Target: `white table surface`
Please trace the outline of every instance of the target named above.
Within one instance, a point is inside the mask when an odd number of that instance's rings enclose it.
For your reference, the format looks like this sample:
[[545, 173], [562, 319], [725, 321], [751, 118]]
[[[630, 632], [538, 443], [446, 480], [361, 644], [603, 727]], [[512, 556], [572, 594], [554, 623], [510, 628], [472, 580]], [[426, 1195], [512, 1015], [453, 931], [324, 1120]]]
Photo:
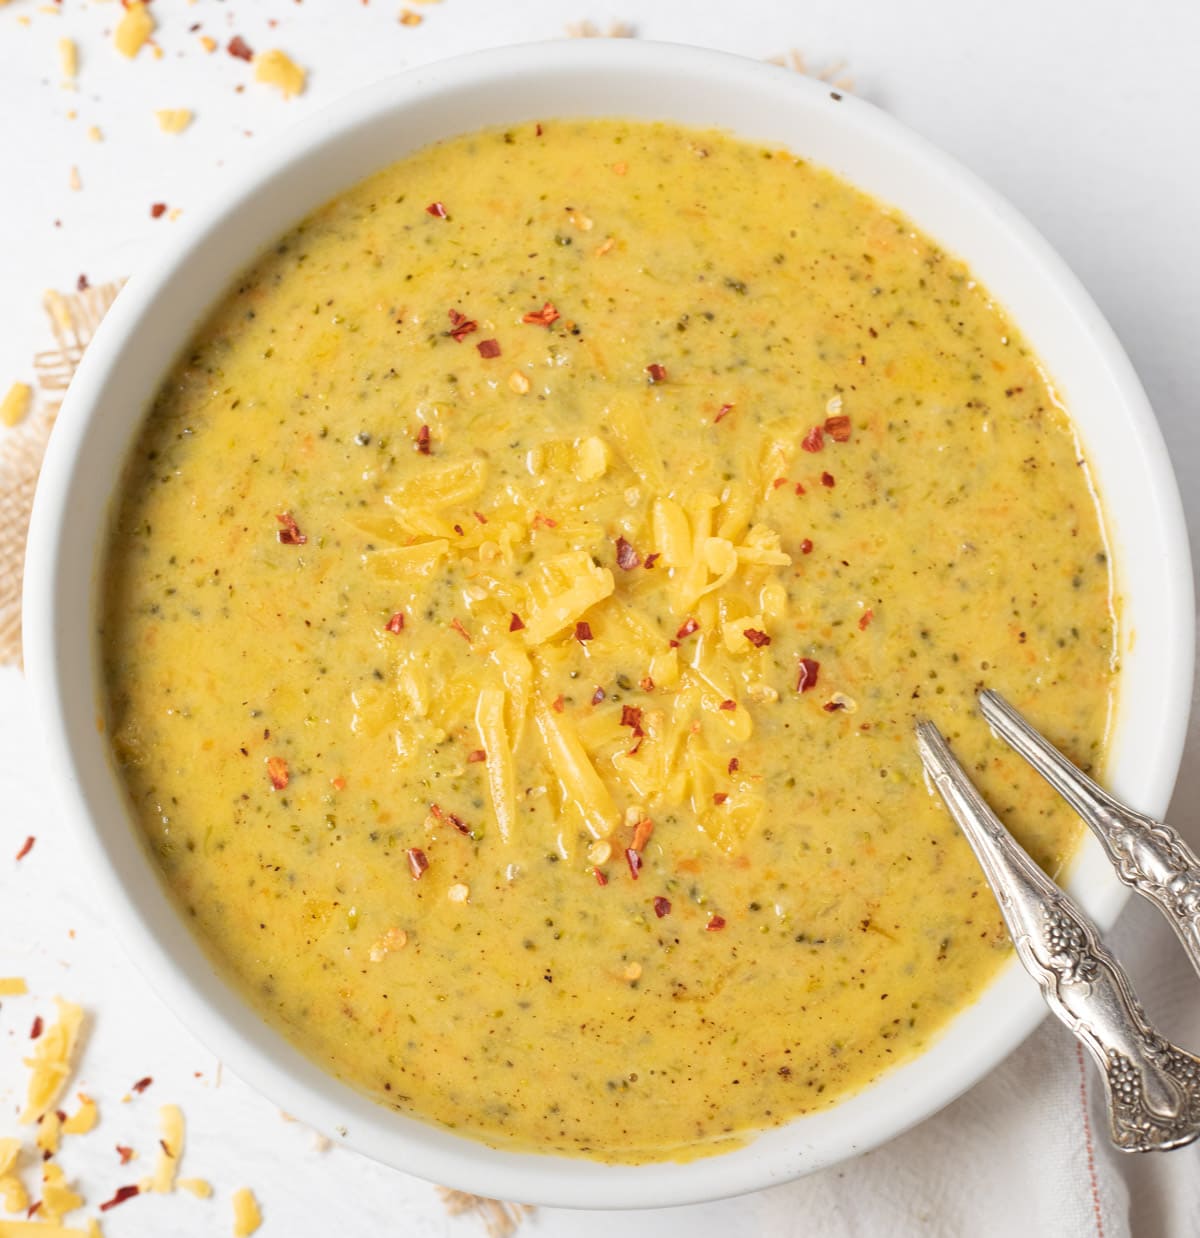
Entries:
[[[984, 5], [953, 0], [810, 0], [802, 6], [779, 0], [675, 0], [589, 7], [587, 0], [453, 0], [415, 7], [426, 20], [417, 28], [398, 24], [399, 0], [156, 1], [164, 58], [121, 59], [106, 36], [121, 11], [113, 2], [63, 0], [57, 15], [33, 0], [15, 0], [0, 9], [0, 386], [32, 375], [31, 355], [49, 342], [38, 303], [44, 288], [71, 289], [82, 272], [95, 284], [135, 271], [170, 221], [149, 218], [153, 201], [188, 210], [219, 182], [224, 167], [269, 142], [272, 134], [357, 86], [448, 53], [561, 35], [568, 21], [628, 19], [643, 37], [701, 44], [763, 57], [799, 47], [816, 67], [845, 58], [858, 90], [982, 174], [1038, 226], [1080, 275], [1125, 344], [1155, 406], [1180, 480], [1194, 545], [1200, 545], [1200, 436], [1194, 365], [1200, 348], [1200, 179], [1195, 150], [1200, 108], [1200, 6], [1185, 0], [1134, 4], [1103, 0], [1012, 0]], [[224, 1071], [160, 1004], [115, 946], [54, 809], [21, 675], [0, 670], [0, 975], [25, 975], [38, 998], [5, 1001], [0, 1012], [0, 1135], [14, 1133], [30, 1017], [57, 991], [83, 1002], [93, 1016], [79, 1084], [101, 1100], [104, 1126], [75, 1143], [69, 1166], [93, 1199], [132, 1175], [116, 1171], [112, 1144], [129, 1142], [147, 1150], [139, 1172], [148, 1171], [158, 1103], [179, 1101], [189, 1120], [186, 1172], [213, 1180], [218, 1199], [150, 1198], [108, 1214], [107, 1235], [229, 1234], [229, 1192], [246, 1183], [259, 1194], [269, 1235], [482, 1233], [474, 1219], [448, 1220], [431, 1187], [340, 1150], [315, 1151], [311, 1135]], [[800, 1183], [740, 1201], [626, 1216], [542, 1210], [529, 1232], [539, 1236], [602, 1234], [617, 1223], [627, 1235], [816, 1234], [804, 1210], [817, 1185]], [[197, 22], [222, 44], [236, 32], [257, 49], [281, 46], [312, 71], [306, 96], [287, 102], [252, 82], [249, 66], [222, 51], [206, 56], [188, 27]], [[1170, 1196], [1197, 1160], [1128, 1171], [1134, 1234], [1183, 1233]], [[1171, 820], [1200, 843], [1200, 730], [1194, 722]], [[846, 1178], [845, 1232], [873, 1232], [856, 1224], [850, 1192], [871, 1180], [863, 1169], [822, 1174], [824, 1208]], [[81, 60], [77, 91], [62, 90], [55, 45], [62, 35], [78, 40]], [[197, 120], [182, 137], [159, 133], [153, 111], [190, 106]], [[147, 1074], [156, 1082], [130, 1105], [118, 1102], [130, 1083]], [[940, 1233], [937, 1200], [929, 1200], [920, 1233]], [[1002, 1131], [980, 1131], [977, 1153], [984, 1161]], [[11, 858], [27, 833], [37, 835], [35, 850], [19, 864]], [[1140, 986], [1153, 1010], [1154, 976]], [[99, 145], [84, 136], [93, 123], [104, 133]], [[82, 189], [69, 188], [71, 166], [78, 168]], [[998, 1215], [990, 1233], [1011, 1232]]]

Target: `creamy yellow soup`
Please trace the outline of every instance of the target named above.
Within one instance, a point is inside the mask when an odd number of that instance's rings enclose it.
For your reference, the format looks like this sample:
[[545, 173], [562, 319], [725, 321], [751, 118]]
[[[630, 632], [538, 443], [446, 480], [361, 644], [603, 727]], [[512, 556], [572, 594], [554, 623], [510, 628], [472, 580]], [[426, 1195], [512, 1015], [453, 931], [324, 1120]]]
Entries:
[[170, 373], [135, 445], [108, 549], [102, 641], [113, 747], [142, 833], [195, 933], [271, 1025], [328, 1069], [378, 1101], [491, 1143], [623, 1161], [692, 1157], [838, 1100], [924, 1048], [989, 982], [1008, 948], [996, 908], [968, 847], [924, 785], [911, 734], [918, 714], [940, 723], [993, 804], [1042, 865], [1056, 871], [1075, 845], [1076, 821], [975, 717], [980, 685], [1003, 691], [1086, 769], [1101, 763], [1116, 674], [1110, 567], [1096, 501], [1070, 424], [1035, 356], [969, 271], [894, 210], [800, 159], [709, 132], [618, 121], [544, 122], [449, 140], [389, 167], [312, 214], [239, 279]]

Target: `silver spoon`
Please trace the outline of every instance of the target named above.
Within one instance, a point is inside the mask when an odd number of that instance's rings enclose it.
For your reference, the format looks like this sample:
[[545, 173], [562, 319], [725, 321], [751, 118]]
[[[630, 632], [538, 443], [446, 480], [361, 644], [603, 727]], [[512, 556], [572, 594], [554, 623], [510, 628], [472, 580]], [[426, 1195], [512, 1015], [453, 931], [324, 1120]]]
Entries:
[[[917, 742], [926, 771], [973, 849], [996, 896], [1021, 962], [1038, 982], [1048, 1006], [1089, 1051], [1100, 1070], [1107, 1095], [1112, 1142], [1127, 1151], [1165, 1150], [1186, 1145], [1200, 1136], [1200, 1059], [1170, 1043], [1152, 1028], [1134, 994], [1125, 971], [1100, 940], [1099, 931], [1073, 900], [1039, 869], [986, 804], [932, 722], [917, 723]], [[1054, 752], [1027, 724], [1021, 723], [1039, 743]], [[1052, 763], [1037, 766], [1045, 774]]]

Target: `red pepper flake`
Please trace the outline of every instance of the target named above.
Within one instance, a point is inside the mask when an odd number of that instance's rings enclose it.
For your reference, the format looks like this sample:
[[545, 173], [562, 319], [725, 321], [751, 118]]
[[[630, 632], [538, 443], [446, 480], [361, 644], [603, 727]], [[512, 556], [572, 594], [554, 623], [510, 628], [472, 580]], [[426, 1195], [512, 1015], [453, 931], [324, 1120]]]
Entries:
[[599, 886], [603, 887], [608, 884], [608, 877], [604, 871], [597, 867], [592, 870], [596, 881]]
[[651, 384], [658, 384], [666, 381], [667, 377], [667, 373], [666, 368], [662, 365], [657, 363], [653, 363], [645, 367], [645, 371], [649, 376], [649, 380]]
[[289, 513], [277, 514], [276, 518], [281, 527], [277, 533], [278, 540], [281, 544], [290, 545], [304, 545], [307, 541], [307, 537], [300, 530], [293, 516]]
[[639, 681], [639, 688], [643, 691], [648, 693], [653, 691], [655, 686], [653, 679], [649, 676], [644, 676]]
[[798, 496], [802, 496], [806, 494], [806, 488], [800, 483], [795, 483], [794, 492]]
[[430, 427], [426, 424], [422, 424], [419, 429], [414, 443], [415, 449], [419, 454], [427, 455], [431, 454], [431, 434]]
[[240, 35], [232, 37], [227, 46], [228, 53], [232, 56], [249, 62], [253, 60], [254, 53], [249, 46]]
[[729, 402], [721, 406], [714, 419], [714, 424], [718, 424], [723, 419], [733, 410], [735, 406]]
[[585, 643], [591, 641], [593, 637], [592, 629], [587, 621], [580, 621], [576, 624], [574, 633], [575, 639], [581, 643]]
[[132, 1091], [138, 1094], [144, 1093], [153, 1082], [153, 1077], [147, 1076], [140, 1079], [132, 1085]]
[[619, 536], [616, 543], [617, 553], [617, 563], [620, 568], [627, 571], [632, 570], [641, 565], [641, 557], [636, 550], [623, 536]]
[[166, 213], [167, 205], [162, 202], [156, 202], [151, 205], [150, 210], [150, 217], [156, 220]]
[[825, 432], [829, 434], [831, 438], [838, 442], [847, 442], [851, 436], [851, 425], [850, 418], [845, 415], [837, 415], [827, 418], [824, 424]]
[[725, 918], [717, 914], [713, 914], [709, 918], [706, 924], [706, 931], [718, 931], [724, 928], [726, 924]]
[[737, 706], [735, 701], [731, 699], [725, 699], [720, 703], [719, 708], [722, 711], [732, 711], [736, 710]]
[[274, 789], [283, 790], [288, 786], [290, 777], [287, 759], [277, 756], [268, 757], [266, 764], [268, 776]]
[[761, 648], [771, 644], [771, 637], [761, 630], [750, 628], [744, 630], [743, 634], [748, 641], [756, 648]]
[[394, 634], [398, 634], [404, 630], [405, 624], [405, 616], [403, 612], [397, 611], [390, 617], [385, 625], [385, 630]]
[[606, 693], [602, 686], [597, 686], [591, 699], [591, 703], [594, 705], [601, 703], [606, 697]]
[[806, 434], [801, 443], [801, 446], [804, 451], [812, 453], [820, 452], [823, 448], [823, 430], [821, 426], [815, 426]]
[[117, 1144], [116, 1149], [122, 1165], [129, 1163], [134, 1154], [134, 1149], [131, 1147]]
[[780, 477], [775, 479], [772, 484], [773, 489], [779, 489], [787, 484], [787, 477]]
[[476, 347], [481, 357], [485, 359], [492, 359], [501, 355], [501, 348], [497, 340], [493, 339], [488, 339], [479, 342]]
[[653, 901], [653, 908], [657, 917], [661, 919], [670, 913], [671, 909], [671, 904], [669, 900], [662, 896], [656, 896]]
[[510, 618], [509, 631], [514, 632], [519, 631], [524, 629], [526, 625], [516, 612], [512, 612]]
[[469, 633], [458, 618], [456, 616], [450, 623], [449, 627], [460, 635], [470, 644], [472, 639]]
[[533, 311], [523, 314], [522, 323], [549, 327], [561, 316], [553, 303], [546, 301], [540, 311]]
[[340, 791], [344, 790], [347, 784], [344, 777], [339, 776], [331, 779], [331, 784], [335, 790]]
[[740, 765], [738, 757], [734, 757], [729, 760], [727, 768], [728, 773], [731, 774], [735, 773], [739, 769]]
[[82, 273], [77, 277], [77, 291], [82, 292], [86, 291], [90, 286], [88, 278], [86, 274]]
[[[42, 1201], [38, 1200], [29, 1205], [26, 1211], [27, 1219], [31, 1219], [39, 1212], [42, 1207]], [[52, 1154], [48, 1149], [43, 1150], [43, 1160], [48, 1160]]]
[[728, 798], [727, 792], [717, 792], [713, 794], [713, 803], [718, 806], [724, 804]]
[[811, 554], [813, 549], [813, 542], [808, 538], [804, 538], [800, 544], [801, 553], [805, 555]]
[[635, 849], [631, 847], [625, 850], [625, 856], [632, 878], [637, 881], [643, 863], [639, 852]]
[[466, 315], [452, 308], [447, 312], [451, 323], [451, 329], [447, 334], [458, 342], [462, 342], [466, 335], [478, 330], [478, 325], [474, 320], [470, 320]]
[[816, 687], [820, 666], [819, 662], [803, 656], [799, 662], [796, 690], [802, 693]]
[[42, 1034], [44, 1027], [43, 1016], [37, 1015], [33, 1020], [30, 1032], [29, 1037], [34, 1040], [38, 1039]]
[[680, 627], [677, 631], [676, 636], [676, 640], [683, 640], [699, 630], [700, 625], [694, 617], [689, 617]]
[[484, 525], [488, 524], [487, 518], [480, 512], [476, 510], [473, 514], [479, 524]]
[[448, 823], [463, 835], [470, 836], [471, 830], [457, 814], [444, 810], [436, 802], [430, 804], [430, 813], [436, 820]]
[[442, 219], [448, 219], [448, 214], [443, 202], [435, 201], [426, 206], [426, 213], [434, 217]]
[[16, 855], [16, 860], [19, 861], [29, 854], [35, 843], [35, 836], [27, 836], [24, 842]]
[[542, 123], [538, 122], [535, 127], [535, 135], [539, 137], [543, 135], [543, 128]]
[[467, 757], [467, 763], [481, 763], [486, 762], [487, 758], [485, 749], [475, 749], [470, 752]]
[[536, 512], [533, 520], [530, 526], [535, 529], [544, 526], [549, 528], [553, 528], [557, 527], [558, 521], [545, 515], [540, 512]]
[[828, 488], [832, 488], [836, 485], [834, 476], [828, 472], [823, 472], [821, 476], [821, 481], [822, 485]]
[[648, 818], [643, 818], [635, 824], [631, 849], [640, 855], [653, 833], [654, 827], [653, 822]]
[[660, 552], [655, 552], [646, 556], [643, 565], [645, 569], [653, 569], [653, 568], [660, 557]]
[[822, 705], [824, 711], [832, 713], [845, 709], [846, 707], [844, 702], [839, 700], [831, 700]]
[[414, 880], [419, 880], [424, 872], [428, 869], [429, 865], [428, 859], [422, 849], [413, 847], [406, 850], [406, 854], [411, 873]]
[[140, 1194], [140, 1188], [136, 1185], [126, 1185], [118, 1188], [112, 1198], [99, 1205], [99, 1211], [107, 1211]]
[[873, 610], [869, 607], [861, 617], [857, 624], [860, 631], [865, 631], [873, 618]]
[[644, 733], [641, 726], [643, 712], [640, 707], [625, 705], [622, 709], [622, 713], [620, 725], [631, 728], [635, 737], [641, 737]]
[[564, 711], [564, 698], [562, 694], [559, 694], [552, 703], [552, 707], [556, 712], [561, 713]]
[[460, 536], [464, 536], [464, 531], [462, 525], [456, 523], [453, 527], [454, 531]]

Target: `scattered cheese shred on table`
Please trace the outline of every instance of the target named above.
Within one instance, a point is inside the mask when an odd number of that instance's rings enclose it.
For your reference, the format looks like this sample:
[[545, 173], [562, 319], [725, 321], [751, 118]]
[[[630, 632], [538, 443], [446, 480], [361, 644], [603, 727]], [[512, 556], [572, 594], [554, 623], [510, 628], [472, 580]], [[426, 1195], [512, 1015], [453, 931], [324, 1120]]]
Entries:
[[35, 1141], [37, 1148], [47, 1156], [51, 1156], [58, 1152], [59, 1146], [62, 1122], [57, 1111], [51, 1110], [43, 1114], [38, 1124], [38, 1130]]
[[119, 52], [129, 58], [136, 56], [155, 29], [155, 21], [140, 0], [132, 0], [124, 12], [114, 32], [114, 44]]
[[247, 1238], [258, 1230], [262, 1222], [261, 1213], [254, 1195], [250, 1189], [243, 1187], [234, 1192], [233, 1198], [234, 1216], [233, 1238]]
[[71, 38], [61, 38], [58, 42], [58, 47], [60, 70], [64, 78], [70, 80], [76, 78], [78, 63], [77, 44]]
[[[25, 980], [20, 977], [0, 977], [0, 996], [21, 996], [28, 994], [28, 988]], [[8, 407], [9, 401], [13, 399], [13, 392], [20, 387], [24, 389], [23, 399], [28, 399], [30, 389], [26, 384], [16, 383], [0, 404], [0, 419], [9, 425], [15, 424], [19, 417], [12, 421], [7, 420]]]
[[164, 133], [177, 134], [183, 132], [190, 124], [193, 118], [191, 109], [158, 109], [155, 114], [160, 128]]
[[18, 1120], [23, 1124], [33, 1124], [51, 1109], [61, 1093], [71, 1072], [71, 1060], [83, 1021], [82, 1008], [61, 998], [55, 998], [59, 1014], [58, 1022], [51, 1026], [37, 1043], [33, 1057], [24, 1061], [33, 1070], [29, 1081], [26, 1107]]
[[187, 1178], [176, 1181], [178, 1187], [189, 1192], [198, 1198], [208, 1198], [212, 1196], [213, 1189], [210, 1183], [204, 1179], [196, 1178]]
[[90, 1233], [76, 1228], [31, 1221], [8, 1221], [0, 1220], [0, 1238], [92, 1238]]
[[21, 1143], [19, 1139], [11, 1137], [0, 1138], [0, 1176], [8, 1174], [15, 1166], [20, 1154]]
[[84, 1201], [80, 1195], [66, 1185], [64, 1172], [60, 1166], [52, 1162], [45, 1165], [43, 1169], [42, 1204], [41, 1210], [50, 1222], [57, 1224], [66, 1215], [82, 1207]]
[[179, 1106], [172, 1104], [161, 1106], [159, 1113], [161, 1137], [159, 1143], [159, 1152], [154, 1172], [148, 1188], [154, 1193], [171, 1193], [175, 1187], [175, 1179], [184, 1144], [184, 1118]]
[[[24, 418], [28, 410], [33, 390], [28, 384], [21, 382], [14, 382], [0, 403], [0, 421], [7, 427], [13, 427]], [[0, 979], [0, 995], [22, 995], [28, 991], [22, 978]], [[18, 988], [7, 988], [8, 985], [18, 985]]]
[[61, 1131], [65, 1134], [79, 1135], [88, 1133], [94, 1128], [98, 1120], [98, 1111], [95, 1101], [84, 1093], [79, 1093], [80, 1108], [63, 1122]]
[[271, 49], [254, 57], [255, 81], [277, 87], [286, 99], [304, 93], [306, 82], [306, 71], [298, 66], [280, 49]]
[[12, 1215], [26, 1211], [29, 1205], [28, 1195], [22, 1182], [14, 1173], [0, 1177], [0, 1197], [3, 1201], [4, 1210]]

